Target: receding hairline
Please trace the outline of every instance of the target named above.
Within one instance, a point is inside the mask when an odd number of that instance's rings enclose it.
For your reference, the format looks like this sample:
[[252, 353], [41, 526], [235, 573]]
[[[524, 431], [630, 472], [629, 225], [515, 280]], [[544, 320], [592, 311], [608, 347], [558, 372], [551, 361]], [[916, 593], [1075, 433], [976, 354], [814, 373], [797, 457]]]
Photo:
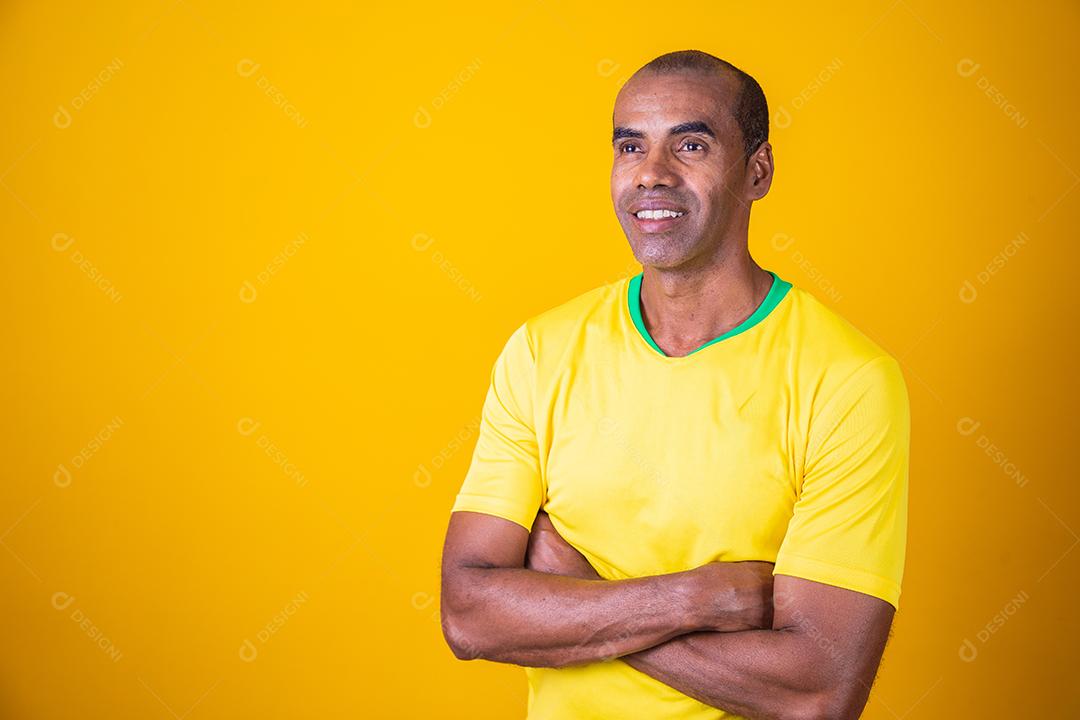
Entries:
[[736, 84], [736, 90], [741, 90], [744, 82], [741, 72], [737, 68], [724, 66], [706, 67], [687, 67], [655, 68], [645, 65], [633, 73], [624, 83], [622, 87], [624, 88], [636, 79], [647, 76], [651, 78], [682, 75], [695, 76], [710, 79], [725, 77], [733, 79]]
[[[744, 155], [748, 160], [752, 153], [768, 140], [769, 130], [768, 105], [761, 86], [753, 76], [729, 62], [708, 53], [696, 50], [685, 50], [665, 54], [657, 57], [634, 72], [623, 84], [616, 96], [616, 103], [633, 81], [641, 79], [652, 79], [669, 75], [694, 77], [717, 81], [716, 85], [726, 97], [722, 104], [733, 119], [741, 132], [744, 146]], [[734, 86], [724, 86], [722, 78], [733, 78]], [[614, 124], [614, 112], [612, 118]]]
[[[738, 126], [735, 109], [739, 102], [742, 91], [741, 79], [738, 74], [722, 68], [709, 69], [705, 68], [693, 68], [655, 69], [645, 66], [637, 71], [626, 80], [617, 94], [616, 101], [635, 80], [652, 79], [669, 76], [688, 76], [697, 77], [708, 80], [715, 80], [725, 73], [735, 82], [730, 88], [732, 94], [726, 98], [726, 102], [721, 102], [717, 109], [721, 113], [727, 113], [731, 122]], [[614, 111], [612, 117], [614, 128]]]

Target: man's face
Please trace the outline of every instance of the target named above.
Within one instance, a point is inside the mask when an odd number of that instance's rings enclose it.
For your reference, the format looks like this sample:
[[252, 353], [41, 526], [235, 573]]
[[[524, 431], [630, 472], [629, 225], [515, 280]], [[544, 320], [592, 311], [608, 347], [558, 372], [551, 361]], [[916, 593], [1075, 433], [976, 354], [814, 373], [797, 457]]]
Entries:
[[[647, 72], [628, 81], [617, 97], [614, 110], [614, 156], [611, 180], [612, 197], [617, 216], [639, 263], [660, 267], [675, 268], [701, 256], [715, 253], [727, 229], [744, 220], [751, 204], [743, 198], [746, 171], [742, 135], [730, 110], [738, 95], [738, 79], [728, 74], [714, 76], [685, 72], [658, 75]], [[665, 209], [678, 217], [660, 217]], [[641, 210], [648, 210], [653, 217], [640, 217]]]

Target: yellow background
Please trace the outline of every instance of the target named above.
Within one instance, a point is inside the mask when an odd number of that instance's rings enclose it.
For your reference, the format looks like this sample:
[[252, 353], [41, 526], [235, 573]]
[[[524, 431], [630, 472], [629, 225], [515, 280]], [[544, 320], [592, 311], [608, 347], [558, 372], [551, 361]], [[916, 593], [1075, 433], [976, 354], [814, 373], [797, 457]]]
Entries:
[[611, 106], [621, 81], [655, 54], [696, 47], [729, 59], [762, 82], [772, 109], [776, 182], [752, 213], [751, 251], [761, 264], [815, 293], [901, 360], [911, 393], [913, 420], [909, 544], [903, 603], [865, 718], [1062, 717], [1080, 712], [1076, 679], [1078, 496], [1074, 449], [1078, 145], [1076, 132], [1077, 4], [939, 3], [917, 0], [778, 5], [530, 2], [510, 5], [163, 2], [5, 5], [0, 11], [0, 216], [3, 234], [3, 389], [0, 716], [15, 718], [522, 717], [527, 690], [521, 670], [454, 660], [438, 625], [438, 558], [449, 510], [471, 454], [490, 365], [509, 332], [528, 316], [637, 270], [609, 200]]

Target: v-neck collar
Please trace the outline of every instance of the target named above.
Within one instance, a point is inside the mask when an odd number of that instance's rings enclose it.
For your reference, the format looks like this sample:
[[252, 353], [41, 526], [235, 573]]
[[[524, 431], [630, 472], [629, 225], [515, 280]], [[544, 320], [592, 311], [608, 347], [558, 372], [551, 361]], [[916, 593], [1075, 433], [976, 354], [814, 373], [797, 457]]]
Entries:
[[[774, 271], [768, 270], [774, 280], [765, 298], [753, 313], [736, 326], [719, 336], [705, 343], [689, 353], [685, 357], [698, 352], [704, 348], [744, 332], [760, 322], [773, 310], [793, 285], [778, 276]], [[643, 272], [631, 278], [628, 287], [627, 299], [630, 315], [634, 325], [641, 337], [661, 356], [668, 357], [652, 338], [646, 329], [641, 312], [640, 291], [643, 276]]]

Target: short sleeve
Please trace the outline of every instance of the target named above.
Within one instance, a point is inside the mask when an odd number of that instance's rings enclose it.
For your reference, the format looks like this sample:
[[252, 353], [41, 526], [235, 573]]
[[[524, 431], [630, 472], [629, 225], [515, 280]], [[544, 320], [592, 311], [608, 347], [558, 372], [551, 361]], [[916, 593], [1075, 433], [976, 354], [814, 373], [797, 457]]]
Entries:
[[819, 416], [811, 419], [801, 488], [772, 572], [799, 577], [868, 594], [885, 600], [898, 610], [906, 547], [910, 427], [910, 409], [906, 385], [898, 362], [890, 356], [879, 356], [859, 368], [824, 406]]
[[492, 368], [490, 383], [483, 405], [477, 443], [467, 472], [451, 512], [474, 511], [502, 517], [530, 529], [543, 502], [544, 492], [538, 454], [538, 445], [533, 419], [533, 403], [535, 384], [535, 362], [525, 324], [511, 334]]

